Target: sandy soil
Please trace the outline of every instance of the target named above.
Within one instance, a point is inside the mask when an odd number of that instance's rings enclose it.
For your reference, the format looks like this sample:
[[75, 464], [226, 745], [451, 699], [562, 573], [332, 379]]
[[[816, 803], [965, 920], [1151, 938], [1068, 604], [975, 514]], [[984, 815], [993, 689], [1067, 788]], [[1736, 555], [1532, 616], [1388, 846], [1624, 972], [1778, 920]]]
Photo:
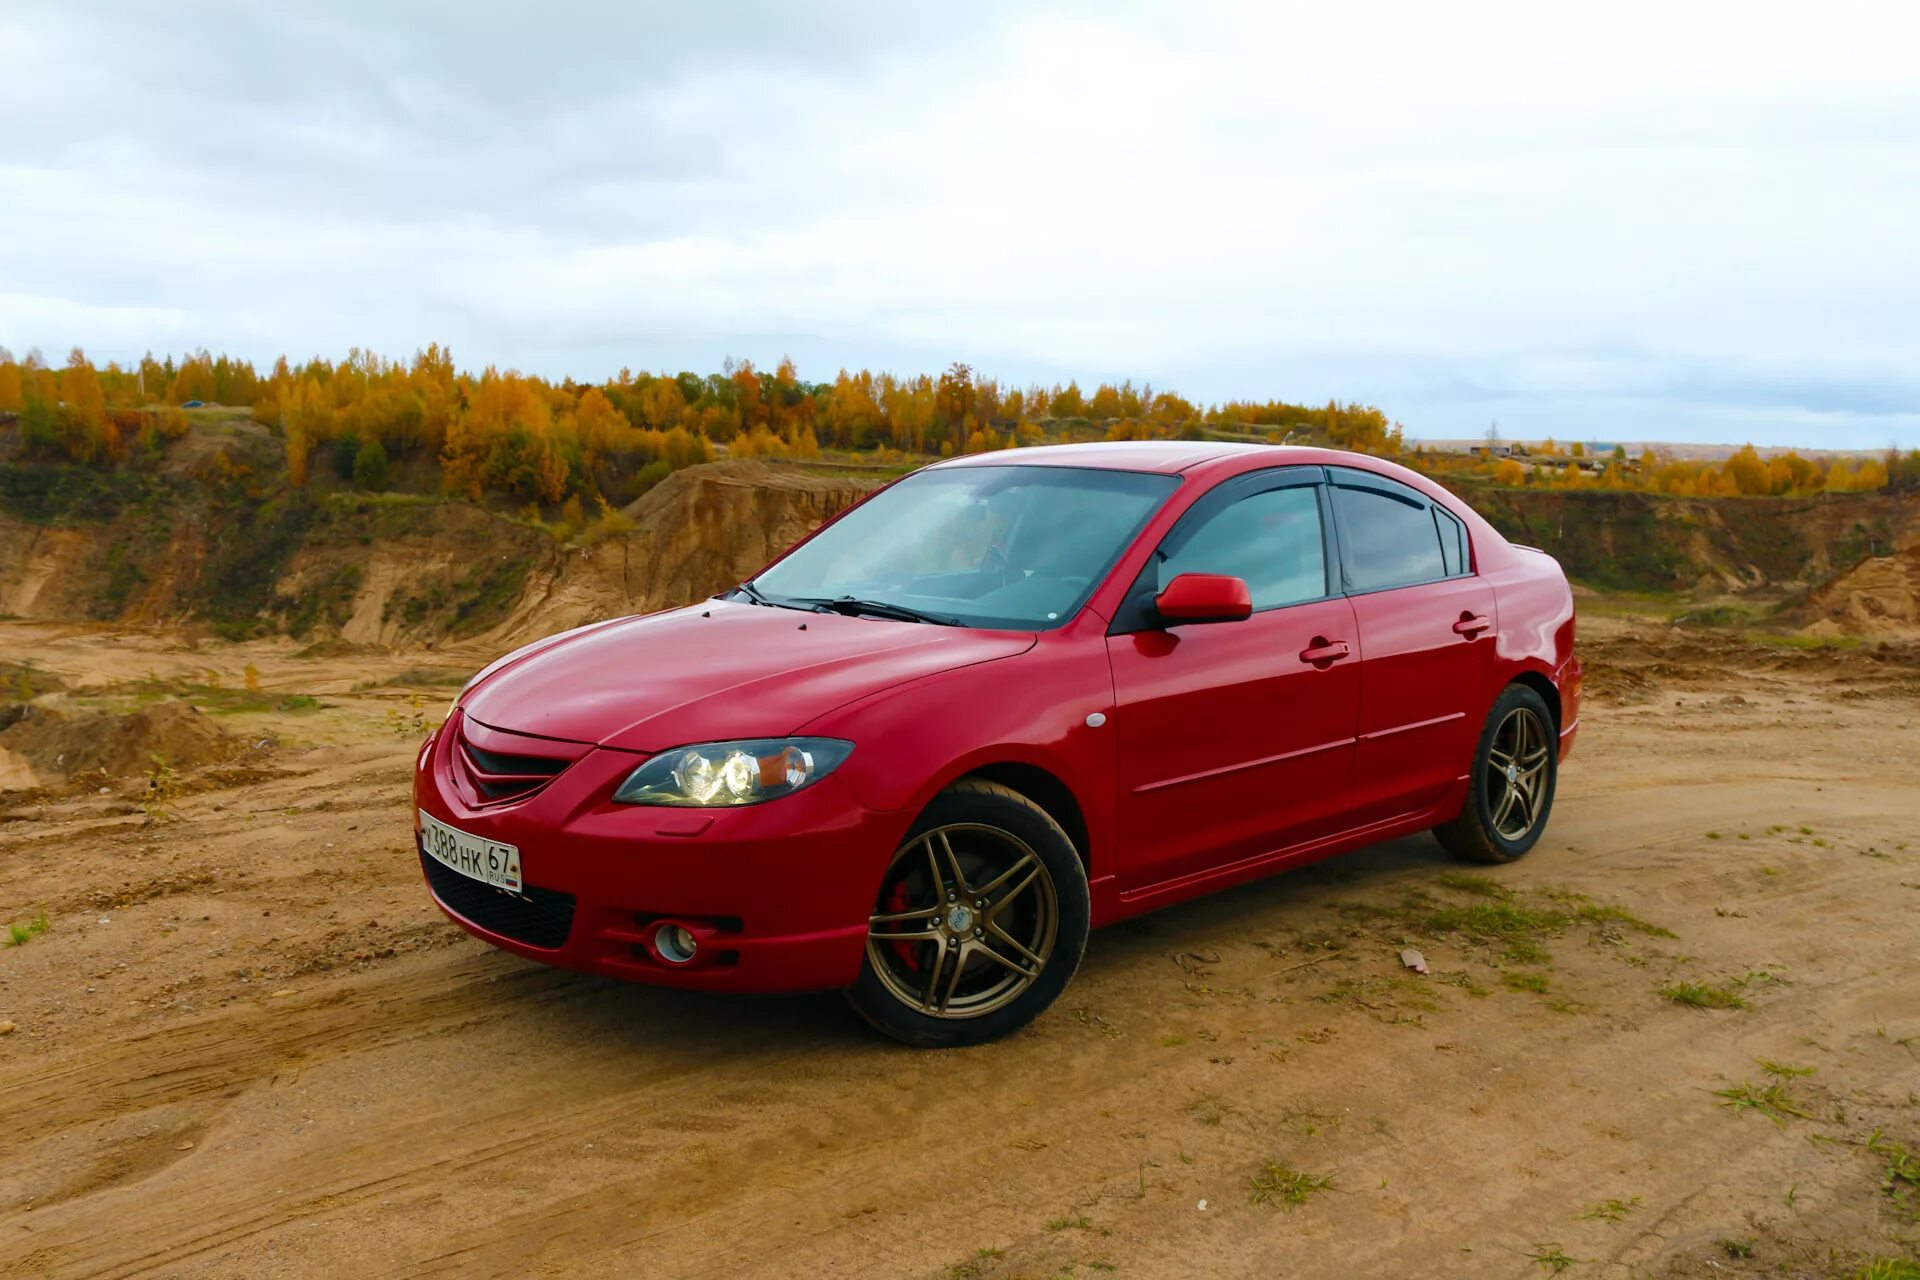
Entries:
[[[291, 645], [194, 648], [176, 637], [0, 622], [0, 661], [33, 660], [65, 708], [131, 706], [155, 679], [237, 690], [251, 661], [267, 696], [314, 695], [318, 708], [228, 710], [219, 720], [251, 754], [180, 778], [178, 795], [155, 804], [140, 777], [0, 795], [0, 921], [49, 923], [0, 958], [0, 1275], [1005, 1276], [1539, 1276], [1563, 1264], [1572, 1276], [1847, 1275], [1870, 1255], [1902, 1256], [1920, 1233], [1912, 1205], [1882, 1189], [1901, 1143], [1920, 1151], [1920, 658], [1912, 651], [1770, 649], [1612, 618], [1589, 624], [1590, 712], [1546, 839], [1527, 860], [1472, 880], [1425, 838], [1399, 841], [1101, 933], [1059, 1008], [1014, 1041], [970, 1052], [917, 1053], [876, 1040], [830, 997], [723, 1001], [549, 972], [469, 941], [428, 904], [409, 845], [408, 776], [418, 717], [436, 717], [453, 688], [385, 683], [417, 668], [472, 669], [484, 653], [294, 655]], [[1253, 1204], [1252, 1180], [1274, 1162], [1331, 1185]], [[1746, 1008], [1686, 1008], [1659, 991], [1681, 981], [1719, 986]], [[1750, 1085], [1777, 1118], [1716, 1095]], [[1403, 945], [1424, 950], [1430, 976], [1400, 968]]]

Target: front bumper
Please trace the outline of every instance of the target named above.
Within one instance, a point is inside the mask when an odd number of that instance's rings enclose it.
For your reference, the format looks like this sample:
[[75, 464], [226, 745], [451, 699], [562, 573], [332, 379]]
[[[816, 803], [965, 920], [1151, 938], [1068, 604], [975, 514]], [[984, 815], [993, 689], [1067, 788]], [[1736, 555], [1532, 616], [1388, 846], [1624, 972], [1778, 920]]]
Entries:
[[[454, 781], [456, 735], [453, 720], [423, 746], [415, 779], [415, 808], [472, 835], [517, 846], [526, 893], [517, 897], [458, 876], [422, 855], [423, 871], [437, 904], [460, 926], [497, 947], [548, 964], [659, 985], [740, 992], [782, 992], [845, 988], [858, 977], [874, 894], [911, 816], [868, 810], [831, 775], [793, 795], [745, 808], [708, 810], [615, 804], [606, 797], [646, 756], [609, 749], [589, 749], [544, 787], [521, 801], [475, 805]], [[653, 934], [664, 922], [684, 925], [700, 943], [692, 962], [672, 964], [654, 947]]]

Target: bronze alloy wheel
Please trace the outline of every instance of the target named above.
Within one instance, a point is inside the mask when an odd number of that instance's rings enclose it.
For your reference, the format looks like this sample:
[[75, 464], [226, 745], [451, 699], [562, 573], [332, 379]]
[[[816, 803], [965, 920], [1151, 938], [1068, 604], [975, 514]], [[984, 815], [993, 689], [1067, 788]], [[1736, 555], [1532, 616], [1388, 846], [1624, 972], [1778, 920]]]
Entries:
[[869, 918], [868, 963], [886, 991], [907, 1008], [924, 1015], [953, 1020], [977, 1018], [1008, 1006], [1037, 982], [1054, 950], [1060, 922], [1060, 905], [1055, 883], [1044, 862], [1025, 841], [999, 827], [975, 823], [952, 823], [927, 830], [901, 847], [890, 866], [879, 897], [880, 911]]
[[1520, 841], [1530, 832], [1540, 816], [1550, 760], [1550, 736], [1535, 710], [1525, 705], [1513, 708], [1498, 726], [1488, 750], [1488, 763], [1484, 776], [1489, 821], [1494, 831], [1506, 841]]

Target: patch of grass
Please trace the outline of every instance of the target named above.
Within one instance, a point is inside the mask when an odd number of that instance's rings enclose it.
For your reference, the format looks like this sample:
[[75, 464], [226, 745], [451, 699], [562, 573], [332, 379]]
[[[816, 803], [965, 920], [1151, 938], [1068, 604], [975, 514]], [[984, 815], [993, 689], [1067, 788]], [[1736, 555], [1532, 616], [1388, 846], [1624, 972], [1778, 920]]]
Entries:
[[1551, 1274], [1563, 1273], [1583, 1260], [1567, 1255], [1558, 1244], [1536, 1244], [1531, 1252], [1525, 1256], [1538, 1263]]
[[1605, 942], [1620, 943], [1628, 930], [1649, 936], [1674, 937], [1672, 933], [1617, 906], [1595, 902], [1584, 894], [1565, 889], [1550, 889], [1539, 895], [1522, 894], [1484, 876], [1456, 872], [1437, 877], [1437, 885], [1467, 899], [1442, 898], [1416, 888], [1398, 908], [1359, 903], [1346, 904], [1342, 910], [1351, 917], [1385, 922], [1405, 931], [1444, 938], [1450, 936], [1493, 951], [1500, 960], [1514, 964], [1544, 966], [1551, 962], [1546, 943], [1573, 927], [1593, 928]]
[[1617, 926], [1646, 936], [1672, 939], [1677, 937], [1671, 930], [1643, 919], [1616, 905], [1597, 903], [1587, 896], [1570, 890], [1558, 889], [1546, 892], [1548, 897], [1571, 910], [1576, 921], [1596, 927], [1604, 931]]
[[1423, 928], [1434, 934], [1458, 933], [1470, 942], [1498, 949], [1508, 960], [1520, 963], [1544, 963], [1549, 958], [1541, 940], [1563, 929], [1570, 919], [1569, 913], [1550, 908], [1535, 907], [1509, 898], [1480, 900], [1469, 904], [1435, 904], [1420, 922]]
[[1203, 1124], [1216, 1127], [1222, 1124], [1229, 1110], [1225, 1103], [1217, 1096], [1209, 1094], [1197, 1098], [1186, 1107], [1187, 1112]]
[[1315, 1195], [1333, 1188], [1333, 1176], [1309, 1174], [1295, 1169], [1283, 1161], [1269, 1161], [1249, 1179], [1250, 1204], [1276, 1203], [1288, 1209], [1304, 1204]]
[[1738, 1111], [1751, 1110], [1763, 1115], [1778, 1125], [1783, 1125], [1788, 1117], [1812, 1120], [1813, 1116], [1795, 1103], [1778, 1083], [1761, 1086], [1750, 1083], [1713, 1091], [1722, 1106]]
[[1920, 1187], [1920, 1161], [1905, 1144], [1884, 1138], [1880, 1130], [1875, 1128], [1866, 1145], [1868, 1151], [1883, 1158], [1887, 1162], [1883, 1177], [1883, 1191], [1897, 1199], [1911, 1199]]
[[1440, 875], [1438, 882], [1441, 886], [1454, 891], [1487, 898], [1503, 898], [1511, 896], [1511, 890], [1483, 875], [1463, 872], [1451, 872]]
[[1854, 1273], [1853, 1280], [1920, 1280], [1920, 1263], [1905, 1259], [1881, 1258], [1870, 1261]]
[[1166, 1033], [1158, 1037], [1157, 1043], [1164, 1048], [1176, 1048], [1189, 1043], [1189, 1037], [1181, 1033]]
[[1635, 1196], [1627, 1200], [1614, 1198], [1601, 1201], [1579, 1215], [1579, 1220], [1596, 1220], [1614, 1223], [1621, 1221], [1638, 1210], [1641, 1204], [1641, 1197]]
[[[1403, 1006], [1424, 1012], [1437, 1012], [1441, 1007], [1423, 982], [1405, 975], [1396, 974], [1388, 976], [1370, 977], [1351, 976], [1338, 979], [1332, 987], [1310, 997], [1317, 1004], [1348, 1005], [1368, 1012], [1376, 1017], [1392, 1014]], [[1405, 1015], [1397, 1015], [1385, 1020], [1402, 1021]]]
[[1068, 1217], [1060, 1217], [1049, 1220], [1046, 1224], [1046, 1229], [1050, 1232], [1058, 1232], [1068, 1230], [1088, 1230], [1092, 1229], [1090, 1221], [1085, 1215], [1076, 1215]]
[[1722, 839], [1722, 834], [1718, 831], [1709, 831], [1705, 833], [1707, 839], [1716, 841]]
[[1723, 1238], [1716, 1242], [1719, 1248], [1731, 1259], [1749, 1259], [1753, 1257], [1754, 1247], [1754, 1242], [1752, 1238], [1743, 1239]]
[[45, 933], [50, 929], [50, 923], [45, 908], [41, 907], [33, 918], [24, 923], [11, 923], [8, 927], [7, 946], [20, 946]]
[[1749, 1002], [1738, 993], [1742, 983], [1737, 981], [1718, 985], [1695, 982], [1675, 982], [1659, 987], [1659, 994], [1674, 1003], [1702, 1009], [1744, 1009], [1749, 1007]]
[[949, 1267], [947, 1273], [949, 1280], [974, 1280], [983, 1275], [988, 1264], [1004, 1255], [1004, 1250], [992, 1247], [977, 1249], [971, 1258]]
[[137, 702], [148, 703], [170, 700], [183, 701], [209, 715], [276, 712], [284, 713], [317, 710], [322, 704], [312, 695], [271, 693], [245, 683], [242, 688], [227, 688], [212, 677], [201, 683], [181, 677], [162, 679], [150, 674], [142, 680], [106, 685], [104, 692], [120, 695], [131, 695]]
[[1817, 1071], [1815, 1067], [1796, 1067], [1784, 1064], [1768, 1059], [1756, 1059], [1757, 1064], [1767, 1074], [1782, 1080], [1811, 1076]]
[[1545, 994], [1549, 988], [1549, 979], [1547, 975], [1535, 973], [1505, 972], [1501, 975], [1503, 984], [1510, 990]]

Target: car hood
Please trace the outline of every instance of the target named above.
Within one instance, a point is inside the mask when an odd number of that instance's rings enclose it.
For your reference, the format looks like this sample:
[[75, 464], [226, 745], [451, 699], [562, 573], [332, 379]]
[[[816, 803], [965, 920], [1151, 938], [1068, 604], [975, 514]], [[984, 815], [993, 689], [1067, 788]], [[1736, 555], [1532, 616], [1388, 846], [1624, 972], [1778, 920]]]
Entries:
[[531, 645], [485, 671], [460, 699], [466, 717], [504, 731], [646, 752], [694, 742], [783, 735], [853, 699], [941, 671], [1017, 655], [1035, 644], [1036, 635], [813, 613], [718, 600], [673, 611], [601, 624]]

